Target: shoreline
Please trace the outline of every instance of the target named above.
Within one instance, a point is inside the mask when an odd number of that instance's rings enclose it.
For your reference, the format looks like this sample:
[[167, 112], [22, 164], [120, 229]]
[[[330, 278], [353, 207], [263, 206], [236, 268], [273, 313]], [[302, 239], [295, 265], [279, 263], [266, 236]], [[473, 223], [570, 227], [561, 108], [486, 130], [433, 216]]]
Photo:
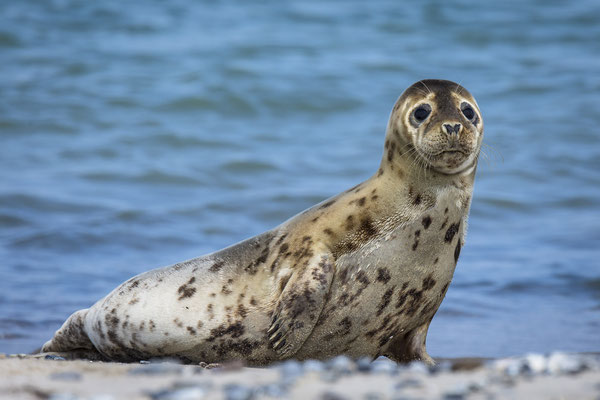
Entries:
[[340, 400], [345, 399], [475, 399], [508, 398], [512, 399], [557, 398], [598, 399], [600, 395], [600, 354], [571, 354], [555, 352], [549, 355], [533, 354], [517, 357], [498, 359], [467, 358], [453, 359], [440, 359], [437, 366], [430, 368], [421, 362], [399, 365], [382, 357], [372, 362], [365, 359], [354, 361], [342, 356], [324, 362], [312, 360], [301, 362], [291, 360], [265, 368], [248, 368], [236, 363], [210, 369], [197, 365], [182, 365], [168, 360], [125, 364], [121, 363], [79, 360], [66, 360], [49, 355], [12, 355], [0, 354], [0, 399], [91, 400], [140, 399], [167, 400], [208, 399], [242, 400], [283, 398]]

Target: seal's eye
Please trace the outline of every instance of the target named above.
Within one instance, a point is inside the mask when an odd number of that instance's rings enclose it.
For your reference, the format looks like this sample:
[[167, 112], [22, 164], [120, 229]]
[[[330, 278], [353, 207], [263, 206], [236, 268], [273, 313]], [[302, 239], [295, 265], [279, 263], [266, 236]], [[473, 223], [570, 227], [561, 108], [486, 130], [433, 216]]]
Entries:
[[475, 116], [475, 112], [471, 106], [467, 104], [464, 104], [462, 107], [462, 112], [465, 117], [469, 120], [472, 120]]
[[431, 112], [431, 108], [428, 104], [425, 104], [418, 106], [413, 113], [415, 120], [419, 123], [423, 121], [428, 117]]

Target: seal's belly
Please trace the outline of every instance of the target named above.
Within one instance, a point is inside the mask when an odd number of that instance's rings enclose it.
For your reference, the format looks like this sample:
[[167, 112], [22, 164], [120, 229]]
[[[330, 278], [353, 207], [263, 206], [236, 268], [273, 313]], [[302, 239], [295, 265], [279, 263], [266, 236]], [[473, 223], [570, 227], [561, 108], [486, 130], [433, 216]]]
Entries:
[[[214, 362], [227, 360], [229, 354], [239, 354], [263, 346], [262, 353], [266, 351], [265, 333], [272, 313], [260, 311], [269, 295], [255, 290], [261, 287], [253, 284], [254, 292], [247, 290], [237, 281], [203, 272], [210, 264], [207, 260], [198, 259], [189, 265], [175, 266], [150, 271], [128, 280], [89, 309], [86, 319], [86, 329], [93, 344], [101, 353], [113, 359], [129, 360], [165, 356], [177, 356], [196, 361]], [[234, 342], [232, 350], [226, 346]], [[252, 285], [249, 280], [246, 285]]]

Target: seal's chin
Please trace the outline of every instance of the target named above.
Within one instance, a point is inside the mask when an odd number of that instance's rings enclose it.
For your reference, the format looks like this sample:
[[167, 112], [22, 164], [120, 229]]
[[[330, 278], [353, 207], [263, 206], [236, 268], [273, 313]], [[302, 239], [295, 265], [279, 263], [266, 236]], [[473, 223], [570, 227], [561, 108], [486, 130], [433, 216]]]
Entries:
[[419, 152], [421, 156], [432, 169], [445, 174], [457, 174], [467, 169], [473, 164], [474, 158], [473, 153], [462, 150], [452, 149], [447, 149], [432, 154], [428, 153]]

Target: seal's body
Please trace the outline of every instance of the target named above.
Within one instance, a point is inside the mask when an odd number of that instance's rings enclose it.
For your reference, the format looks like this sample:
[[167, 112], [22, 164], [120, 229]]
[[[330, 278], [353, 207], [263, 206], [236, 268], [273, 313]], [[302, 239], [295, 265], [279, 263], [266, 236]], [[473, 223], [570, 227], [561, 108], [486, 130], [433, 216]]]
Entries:
[[169, 267], [153, 270], [130, 279], [89, 309], [75, 312], [41, 351], [48, 352], [96, 351], [108, 359], [130, 361], [159, 357], [176, 357], [193, 362], [219, 362], [240, 359], [253, 366], [289, 358], [325, 358], [344, 353], [352, 357], [385, 355], [397, 361], [421, 360], [433, 362], [424, 349], [427, 329], [448, 288], [463, 244], [477, 160], [483, 134], [483, 124], [475, 101], [463, 87], [449, 81], [425, 80], [412, 85], [397, 101], [388, 124], [384, 156], [378, 172], [368, 180], [303, 212], [270, 231], [217, 252]]

